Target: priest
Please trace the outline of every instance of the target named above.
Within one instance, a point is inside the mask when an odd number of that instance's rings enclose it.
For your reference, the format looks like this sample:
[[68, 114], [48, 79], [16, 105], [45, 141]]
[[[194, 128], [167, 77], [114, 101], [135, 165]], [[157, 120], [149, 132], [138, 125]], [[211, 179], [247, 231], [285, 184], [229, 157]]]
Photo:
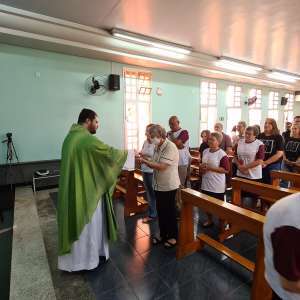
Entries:
[[99, 121], [97, 114], [93, 111], [89, 109], [83, 109], [79, 116], [77, 124], [73, 124], [67, 136], [64, 141], [62, 149], [61, 172], [59, 187], [58, 208], [57, 212], [58, 216], [58, 236], [59, 240], [58, 263], [58, 268], [67, 272], [95, 269], [98, 265], [101, 257], [109, 258], [108, 240], [114, 241], [117, 237], [116, 221], [112, 204], [112, 196], [116, 183], [117, 178], [125, 161], [127, 156], [127, 152], [115, 149], [105, 144], [94, 135], [98, 129]]

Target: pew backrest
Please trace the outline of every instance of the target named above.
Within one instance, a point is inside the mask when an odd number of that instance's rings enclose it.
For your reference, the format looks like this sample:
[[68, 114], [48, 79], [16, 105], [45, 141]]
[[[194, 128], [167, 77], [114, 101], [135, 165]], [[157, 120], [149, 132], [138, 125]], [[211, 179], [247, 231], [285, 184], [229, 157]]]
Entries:
[[274, 203], [280, 199], [291, 194], [299, 192], [297, 190], [289, 189], [278, 187], [271, 185], [257, 182], [241, 178], [234, 177], [231, 181], [233, 191], [232, 192], [232, 202], [233, 204], [241, 206], [241, 192], [247, 192], [252, 193], [256, 195], [264, 200], [270, 204]]
[[300, 174], [298, 173], [289, 172], [285, 171], [277, 170], [272, 170], [271, 173], [272, 185], [275, 186], [279, 186], [280, 184], [280, 180], [283, 180], [288, 181], [291, 183], [292, 187], [292, 189], [299, 190], [300, 190]]

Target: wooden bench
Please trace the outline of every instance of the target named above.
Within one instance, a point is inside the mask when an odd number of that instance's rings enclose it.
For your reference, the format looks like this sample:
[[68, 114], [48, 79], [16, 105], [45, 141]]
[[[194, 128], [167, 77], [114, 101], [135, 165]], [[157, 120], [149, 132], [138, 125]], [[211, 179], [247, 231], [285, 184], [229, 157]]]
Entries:
[[[176, 255], [177, 259], [181, 259], [183, 257], [196, 251], [200, 251], [205, 244], [210, 246], [221, 252], [254, 273], [251, 295], [252, 300], [262, 299], [267, 300], [271, 299], [272, 292], [264, 278], [264, 256], [263, 233], [263, 225], [266, 217], [229, 203], [224, 202], [191, 189], [185, 189], [181, 191], [182, 205], [178, 243]], [[214, 240], [205, 234], [200, 234], [195, 240], [194, 233], [194, 228], [193, 207], [195, 206], [222, 219], [227, 220], [231, 223], [239, 223], [241, 229], [250, 233], [258, 237], [257, 259], [255, 264], [237, 253], [229, 249], [219, 242]]]
[[[256, 196], [269, 205], [271, 205], [282, 198], [294, 193], [299, 192], [295, 190], [282, 188], [245, 179], [236, 177], [231, 179], [232, 187], [232, 204], [238, 206], [243, 207], [242, 198], [242, 192], [247, 192], [255, 194]], [[240, 232], [242, 230], [239, 223], [230, 223], [227, 219], [223, 219], [230, 224], [230, 229], [226, 230], [222, 228], [219, 234], [219, 240], [223, 241], [229, 237]], [[264, 211], [260, 211], [254, 210], [250, 208], [246, 208], [247, 210], [264, 215], [265, 213]]]
[[232, 166], [233, 162], [232, 163], [234, 156], [230, 155], [228, 155], [229, 160], [229, 164], [230, 168], [228, 174], [226, 176], [226, 188], [230, 188], [232, 187], [231, 184], [231, 179], [233, 175], [233, 170]]
[[300, 174], [298, 173], [286, 172], [288, 171], [273, 170], [271, 173], [272, 185], [275, 186], [279, 187], [280, 185], [280, 180], [282, 180], [289, 181], [291, 184], [291, 188], [295, 190], [300, 190]]
[[279, 187], [253, 181], [241, 178], [234, 177], [231, 181], [232, 187], [233, 188], [232, 193], [232, 204], [242, 206], [242, 192], [247, 192], [255, 194], [266, 202], [271, 205], [280, 199], [291, 194], [299, 192], [292, 189], [281, 188]]
[[146, 211], [148, 207], [148, 204], [144, 197], [145, 192], [143, 186], [143, 178], [140, 171], [134, 170], [132, 171], [122, 171], [119, 182], [117, 183], [116, 188], [115, 198], [120, 196], [124, 197], [124, 213], [125, 217], [133, 215], [137, 213], [141, 213]]
[[200, 158], [200, 154], [198, 149], [190, 149], [191, 160], [191, 164], [199, 164]]

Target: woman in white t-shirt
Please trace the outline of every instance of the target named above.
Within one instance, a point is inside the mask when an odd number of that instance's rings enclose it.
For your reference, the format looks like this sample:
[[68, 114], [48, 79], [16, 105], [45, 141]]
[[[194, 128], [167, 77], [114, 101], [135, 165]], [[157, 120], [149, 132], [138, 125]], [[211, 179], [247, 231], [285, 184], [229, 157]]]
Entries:
[[[225, 151], [220, 148], [221, 143], [223, 138], [222, 134], [218, 132], [214, 132], [210, 134], [208, 141], [209, 148], [203, 151], [202, 162], [200, 165], [200, 171], [202, 175], [201, 191], [206, 194], [215, 198], [222, 200], [224, 200], [224, 196], [226, 187], [226, 179], [225, 174], [229, 173], [230, 167], [229, 160], [227, 155]], [[211, 214], [207, 214], [208, 220], [202, 224], [204, 228], [213, 225]]]
[[[143, 219], [143, 223], [148, 223], [155, 219], [157, 216], [156, 205], [156, 201], [155, 194], [153, 188], [153, 169], [149, 167], [144, 163], [142, 163], [141, 166], [142, 175], [148, 203], [148, 215], [147, 217]], [[149, 130], [153, 124], [148, 124], [150, 125], [147, 125], [145, 134], [147, 138], [146, 139], [140, 152], [141, 157], [151, 160], [153, 159], [155, 145], [151, 143], [150, 138]]]
[[245, 133], [245, 139], [240, 139], [236, 145], [234, 150], [235, 154], [234, 162], [237, 166], [237, 176], [245, 178], [252, 180], [259, 181], [262, 179], [262, 166], [265, 154], [263, 142], [257, 139], [256, 138], [258, 134], [256, 127], [252, 126], [247, 126]]

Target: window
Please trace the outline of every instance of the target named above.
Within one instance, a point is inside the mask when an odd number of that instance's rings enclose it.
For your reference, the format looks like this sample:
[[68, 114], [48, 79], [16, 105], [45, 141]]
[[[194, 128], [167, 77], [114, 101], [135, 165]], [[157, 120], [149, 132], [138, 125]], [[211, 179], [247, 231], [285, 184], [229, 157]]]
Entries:
[[278, 120], [278, 116], [279, 102], [279, 94], [280, 93], [271, 91], [269, 94], [269, 98], [268, 113], [268, 117], [273, 119]]
[[134, 149], [138, 150], [142, 148], [143, 143], [145, 139], [145, 130], [146, 126], [150, 123], [151, 119], [151, 73], [127, 69], [124, 69], [125, 93], [125, 149]]
[[284, 127], [282, 128], [285, 128], [285, 122], [290, 121], [288, 122], [292, 122], [293, 121], [293, 117], [294, 99], [294, 94], [290, 93], [287, 93], [285, 96], [288, 100], [286, 105], [284, 107]]
[[250, 91], [249, 97], [251, 98], [255, 96], [257, 97], [257, 99], [253, 104], [249, 106], [249, 124], [250, 126], [255, 125], [260, 125], [261, 123], [261, 114], [262, 96], [262, 91], [259, 89], [252, 88]]
[[201, 99], [200, 104], [201, 102], [200, 109], [200, 132], [207, 129], [209, 130], [213, 130], [214, 126], [215, 121], [216, 123], [217, 117], [217, 92], [216, 83], [212, 82], [203, 81], [202, 83], [201, 81]]
[[227, 117], [226, 130], [227, 134], [231, 134], [232, 129], [234, 125], [238, 125], [237, 124], [241, 119], [241, 88], [240, 86], [236, 86], [230, 85], [228, 88], [227, 93], [227, 97], [226, 101], [227, 107]]

